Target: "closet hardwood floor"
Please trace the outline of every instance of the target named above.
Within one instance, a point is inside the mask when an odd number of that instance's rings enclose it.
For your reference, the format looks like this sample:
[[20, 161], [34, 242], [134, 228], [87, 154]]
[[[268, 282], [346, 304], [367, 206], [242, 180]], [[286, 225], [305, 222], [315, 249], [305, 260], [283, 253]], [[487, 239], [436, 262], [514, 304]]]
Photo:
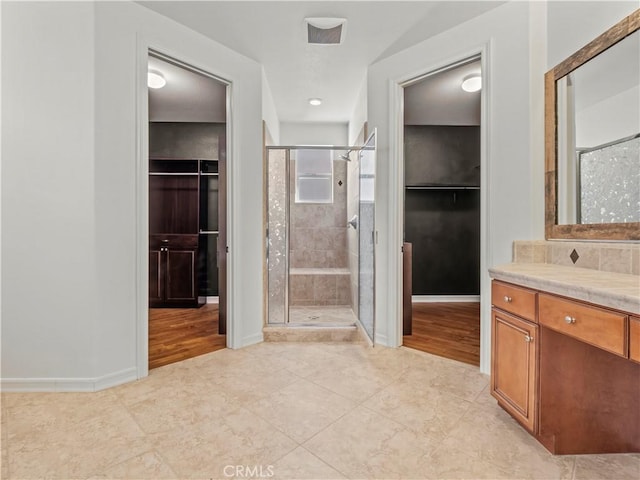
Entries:
[[473, 365], [479, 365], [480, 343], [480, 303], [412, 303], [413, 312], [412, 335], [402, 337], [404, 346]]
[[199, 308], [149, 308], [149, 370], [158, 367], [222, 349], [226, 347], [226, 335], [218, 335], [218, 304], [207, 304]]

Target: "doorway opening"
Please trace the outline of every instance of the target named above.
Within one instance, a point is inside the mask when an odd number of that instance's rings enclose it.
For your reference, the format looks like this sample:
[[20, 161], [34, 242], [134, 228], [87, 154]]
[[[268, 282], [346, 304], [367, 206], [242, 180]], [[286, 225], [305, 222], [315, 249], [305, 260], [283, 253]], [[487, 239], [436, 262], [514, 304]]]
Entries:
[[404, 119], [403, 132], [404, 158], [403, 345], [459, 361], [480, 366], [480, 313], [481, 215], [481, 130], [482, 108], [481, 85], [482, 76], [480, 56], [475, 56], [423, 76], [404, 86]]
[[149, 259], [148, 364], [150, 369], [217, 350], [226, 347], [226, 157], [228, 84], [207, 73], [150, 50], [148, 60], [149, 83], [148, 94], [149, 167], [148, 171], [149, 199]]
[[267, 146], [265, 171], [266, 175], [267, 297], [267, 327], [303, 327], [322, 328], [327, 339], [333, 338], [329, 329], [352, 329], [354, 334], [345, 339], [358, 339], [357, 330], [361, 330], [372, 344], [375, 337], [374, 279], [375, 233], [375, 171], [376, 135], [374, 131], [363, 146]]

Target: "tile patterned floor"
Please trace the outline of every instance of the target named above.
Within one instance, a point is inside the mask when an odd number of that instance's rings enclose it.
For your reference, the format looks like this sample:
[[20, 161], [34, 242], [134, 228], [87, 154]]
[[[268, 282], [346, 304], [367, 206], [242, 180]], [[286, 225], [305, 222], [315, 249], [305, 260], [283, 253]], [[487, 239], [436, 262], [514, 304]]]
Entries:
[[154, 370], [148, 378], [98, 393], [46, 393], [2, 394], [2, 478], [27, 479], [46, 478], [69, 479], [212, 479], [241, 478], [304, 479], [428, 479], [640, 479], [640, 455], [551, 456], [494, 402], [488, 392], [488, 378], [471, 366], [405, 348], [391, 349], [347, 344], [265, 343], [237, 351], [223, 350]]
[[343, 325], [355, 325], [356, 319], [351, 307], [345, 306], [289, 306], [289, 320], [290, 324], [320, 324]]

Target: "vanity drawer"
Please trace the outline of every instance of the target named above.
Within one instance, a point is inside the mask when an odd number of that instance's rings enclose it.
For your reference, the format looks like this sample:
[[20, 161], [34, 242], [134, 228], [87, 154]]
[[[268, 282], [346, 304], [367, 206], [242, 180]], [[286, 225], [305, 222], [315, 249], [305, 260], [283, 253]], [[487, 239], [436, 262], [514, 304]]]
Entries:
[[539, 294], [539, 323], [547, 327], [618, 355], [626, 356], [625, 332], [626, 326], [626, 315], [610, 311], [544, 294]]
[[497, 281], [493, 281], [492, 286], [492, 304], [496, 307], [500, 309], [516, 315], [533, 322], [536, 322], [536, 292], [527, 289], [504, 283]]
[[640, 363], [640, 318], [636, 317], [630, 317], [629, 322], [629, 357], [630, 359]]

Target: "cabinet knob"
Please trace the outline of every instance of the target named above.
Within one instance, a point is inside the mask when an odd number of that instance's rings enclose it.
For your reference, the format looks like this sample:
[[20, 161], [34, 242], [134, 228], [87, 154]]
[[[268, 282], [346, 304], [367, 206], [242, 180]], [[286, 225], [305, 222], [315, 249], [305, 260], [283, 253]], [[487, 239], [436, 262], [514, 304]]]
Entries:
[[508, 296], [504, 296], [504, 300], [506, 303], [510, 303], [512, 302], [512, 298]]
[[565, 319], [564, 319], [567, 324], [572, 324], [576, 323], [576, 321], [575, 317], [567, 316], [565, 316]]
[[529, 343], [533, 341], [533, 337], [532, 337], [529, 335], [525, 335], [525, 342], [528, 342]]

